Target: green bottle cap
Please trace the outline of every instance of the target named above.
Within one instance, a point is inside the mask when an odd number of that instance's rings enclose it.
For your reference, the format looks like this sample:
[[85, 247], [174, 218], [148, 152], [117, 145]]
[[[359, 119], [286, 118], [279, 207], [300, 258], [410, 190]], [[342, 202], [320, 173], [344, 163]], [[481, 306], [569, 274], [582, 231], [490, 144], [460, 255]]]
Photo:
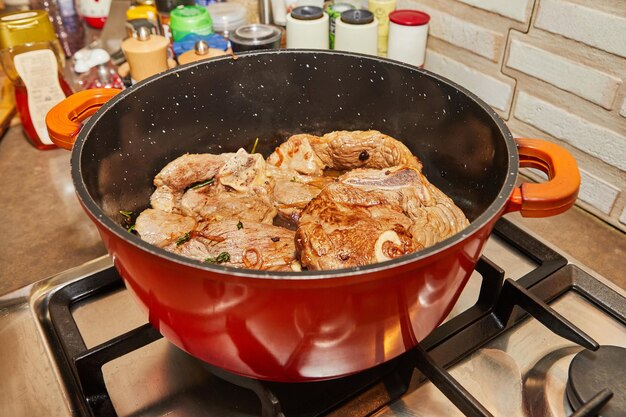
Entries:
[[212, 20], [206, 8], [201, 6], [179, 6], [171, 11], [170, 16], [170, 27], [174, 41], [177, 41], [183, 38], [189, 34], [195, 34], [205, 36], [213, 33], [213, 29]]

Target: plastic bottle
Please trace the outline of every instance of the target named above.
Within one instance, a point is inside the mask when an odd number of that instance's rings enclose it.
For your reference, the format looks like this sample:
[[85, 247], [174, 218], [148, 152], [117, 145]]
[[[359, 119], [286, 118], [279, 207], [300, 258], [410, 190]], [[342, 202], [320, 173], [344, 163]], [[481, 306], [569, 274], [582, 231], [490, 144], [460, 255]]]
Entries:
[[31, 0], [31, 9], [45, 10], [47, 12], [66, 57], [70, 57], [76, 52], [85, 46], [85, 32], [82, 20], [79, 16], [75, 7], [73, 0]]
[[29, 141], [38, 149], [52, 149], [56, 147], [49, 138], [44, 117], [51, 108], [73, 92], [62, 76], [62, 71], [65, 61], [61, 47], [55, 35], [53, 27], [45, 11], [35, 10], [33, 11], [7, 13], [0, 15], [0, 58], [4, 72], [14, 85], [15, 89], [16, 106], [19, 113], [23, 128]]

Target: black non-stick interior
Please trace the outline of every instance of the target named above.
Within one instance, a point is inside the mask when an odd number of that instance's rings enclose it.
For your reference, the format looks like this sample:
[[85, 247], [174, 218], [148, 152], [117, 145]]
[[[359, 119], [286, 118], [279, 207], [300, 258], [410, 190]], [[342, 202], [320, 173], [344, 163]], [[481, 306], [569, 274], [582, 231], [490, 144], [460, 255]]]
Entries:
[[276, 51], [241, 55], [237, 60], [227, 57], [191, 64], [162, 74], [135, 86], [116, 97], [91, 119], [81, 132], [77, 145], [79, 149], [80, 175], [89, 194], [108, 216], [116, 220], [119, 210], [138, 210], [146, 207], [153, 189], [152, 180], [157, 172], [170, 161], [185, 153], [209, 153], [232, 152], [242, 147], [250, 151], [255, 139], [259, 138], [258, 150], [266, 156], [282, 141], [297, 133], [321, 134], [335, 130], [358, 130], [375, 129], [401, 140], [423, 161], [425, 174], [436, 185], [453, 198], [471, 220], [479, 216], [497, 198], [511, 170], [510, 153], [514, 146], [506, 127], [488, 107], [452, 84], [423, 70], [376, 58], [332, 52]]

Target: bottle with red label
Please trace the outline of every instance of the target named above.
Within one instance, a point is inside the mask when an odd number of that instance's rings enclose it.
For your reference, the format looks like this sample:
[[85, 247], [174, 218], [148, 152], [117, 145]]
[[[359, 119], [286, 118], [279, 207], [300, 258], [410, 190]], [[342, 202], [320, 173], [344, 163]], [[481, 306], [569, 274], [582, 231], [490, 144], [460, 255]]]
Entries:
[[65, 63], [63, 50], [57, 39], [52, 25], [45, 11], [34, 10], [32, 11], [4, 13], [0, 15], [0, 62], [5, 73], [15, 86], [16, 106], [27, 138], [38, 149], [52, 149], [56, 147], [49, 138], [45, 121], [46, 114], [54, 106], [73, 92], [61, 74]]

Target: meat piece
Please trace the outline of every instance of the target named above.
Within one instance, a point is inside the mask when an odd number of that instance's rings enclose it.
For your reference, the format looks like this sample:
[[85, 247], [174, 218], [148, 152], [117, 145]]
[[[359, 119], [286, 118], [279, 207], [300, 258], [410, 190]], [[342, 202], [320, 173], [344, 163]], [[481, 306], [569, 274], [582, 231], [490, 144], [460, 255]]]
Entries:
[[243, 268], [262, 270], [275, 270], [296, 271], [301, 269], [300, 264], [296, 257], [294, 238], [294, 232], [280, 227], [265, 224], [232, 220], [217, 222], [196, 222], [193, 218], [148, 208], [138, 216], [135, 226], [136, 231], [143, 240], [174, 253], [204, 262], [217, 263]]
[[142, 239], [149, 243], [162, 248], [176, 243], [177, 240], [194, 230], [196, 226], [196, 222], [193, 218], [163, 211], [155, 209], [146, 209], [136, 218], [135, 229]]
[[335, 171], [344, 171], [356, 168], [385, 168], [403, 164], [421, 170], [421, 164], [405, 145], [394, 139], [377, 131], [340, 131], [329, 133], [321, 137], [307, 134], [294, 135], [276, 149], [267, 159], [269, 175], [275, 180], [274, 196], [275, 204], [281, 217], [297, 222], [301, 211], [311, 199], [318, 195], [323, 187], [334, 180], [327, 175], [329, 169]]
[[241, 148], [237, 153], [231, 153], [219, 155], [203, 154], [187, 154], [169, 163], [156, 177], [154, 183], [157, 187], [151, 198], [151, 207], [164, 211], [180, 214], [202, 220], [243, 219], [253, 221], [271, 223], [276, 214], [272, 197], [273, 182], [266, 174], [265, 162], [260, 154], [251, 155]]
[[385, 201], [391, 204], [400, 206], [413, 223], [410, 230], [417, 242], [424, 247], [430, 246], [453, 235], [466, 227], [469, 223], [463, 212], [454, 203], [450, 198], [429, 182], [425, 176], [415, 168], [399, 166], [384, 170], [354, 170], [346, 174], [338, 180], [342, 183], [368, 191], [375, 191], [384, 195]]
[[394, 258], [434, 244], [460, 231], [469, 223], [459, 208], [446, 196], [426, 179], [416, 167], [401, 166], [382, 170], [356, 169], [339, 177], [338, 182], [327, 186], [306, 208], [302, 213], [296, 234], [296, 244], [304, 267], [311, 269], [333, 269], [363, 265]]
[[310, 139], [310, 143], [315, 153], [325, 166], [338, 170], [350, 170], [356, 168], [370, 168], [379, 169], [402, 165], [414, 167], [421, 171], [421, 163], [402, 142], [375, 130], [366, 131], [337, 131], [329, 133], [323, 136]]
[[[212, 223], [204, 223], [195, 230], [191, 238], [187, 241], [179, 245], [171, 245], [165, 249], [202, 261], [249, 269], [283, 271], [300, 271], [300, 264], [296, 257], [294, 238], [294, 232], [280, 227], [266, 224], [231, 221], [223, 221]], [[220, 258], [220, 254], [229, 254], [224, 256]]]
[[404, 214], [399, 206], [386, 203], [384, 195], [339, 183], [334, 183], [327, 186], [307, 207], [302, 213], [296, 234], [296, 243], [302, 265], [309, 269], [322, 270], [346, 268], [384, 261], [415, 251], [421, 248], [414, 240], [408, 230], [412, 221]]
[[215, 177], [226, 161], [232, 157], [232, 153], [219, 154], [221, 155], [205, 154], [185, 154], [166, 165], [156, 176], [154, 180], [156, 190], [151, 197], [151, 204], [152, 208], [158, 209], [169, 212], [180, 213], [179, 204], [185, 190], [195, 184], [203, 182]]
[[267, 223], [271, 224], [277, 212], [272, 197], [272, 188], [273, 183], [266, 174], [266, 165], [260, 153], [251, 155], [241, 148], [220, 169], [212, 183], [201, 187], [195, 187], [186, 191], [180, 201], [180, 209], [183, 214], [210, 221], [218, 221], [226, 219], [233, 219]]
[[288, 224], [296, 225], [299, 219], [300, 213], [313, 198], [317, 196], [324, 187], [335, 180], [334, 178], [325, 176], [313, 176], [303, 175], [293, 171], [281, 170], [268, 164], [268, 171], [274, 183], [273, 196], [274, 205], [281, 219]]

